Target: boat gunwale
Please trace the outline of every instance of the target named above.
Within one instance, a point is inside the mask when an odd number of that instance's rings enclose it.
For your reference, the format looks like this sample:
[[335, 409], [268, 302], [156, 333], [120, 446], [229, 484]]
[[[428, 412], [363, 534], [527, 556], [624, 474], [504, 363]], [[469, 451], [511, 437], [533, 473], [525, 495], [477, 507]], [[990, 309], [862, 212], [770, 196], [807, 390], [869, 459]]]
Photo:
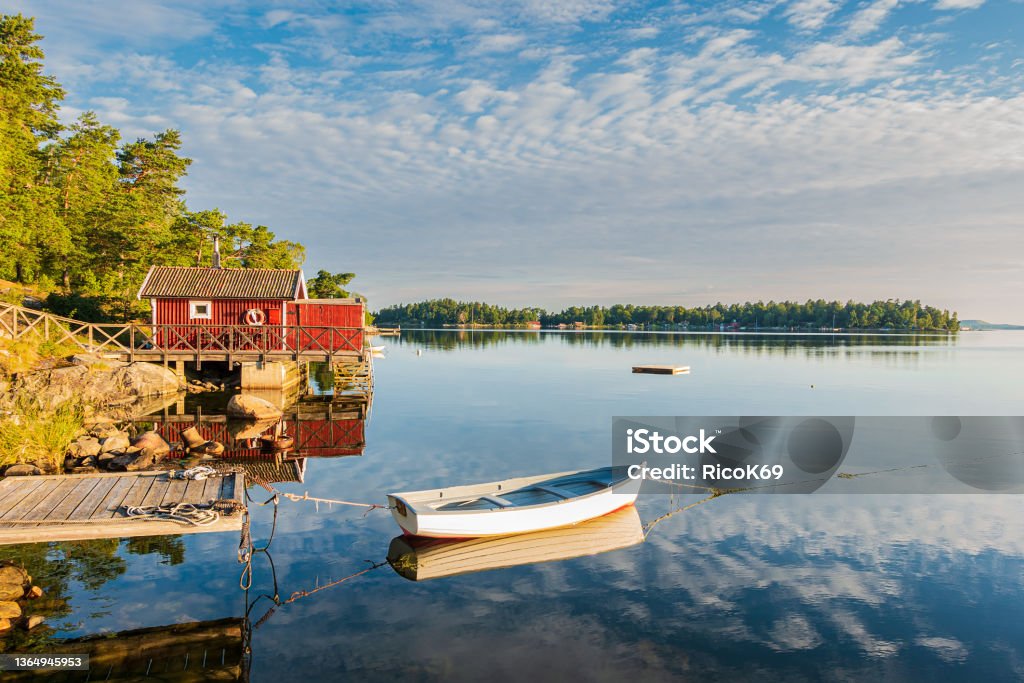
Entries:
[[[409, 512], [418, 516], [451, 515], [485, 515], [500, 512], [508, 513], [542, 507], [553, 507], [584, 500], [603, 494], [617, 495], [615, 489], [631, 481], [629, 477], [614, 479], [607, 485], [594, 491], [569, 498], [532, 504], [469, 510], [440, 510], [430, 507], [416, 505], [437, 500], [447, 503], [471, 500], [473, 496], [482, 497], [488, 494], [505, 494], [523, 489], [541, 482], [573, 475], [579, 475], [615, 468], [609, 467], [577, 470], [475, 484], [447, 488], [405, 492], [387, 494], [388, 498], [402, 502]], [[427, 498], [427, 494], [436, 494], [465, 488], [464, 495], [448, 498], [441, 496]], [[494, 489], [494, 485], [516, 482], [515, 486], [508, 490]], [[411, 500], [405, 496], [411, 495], [421, 496]]]

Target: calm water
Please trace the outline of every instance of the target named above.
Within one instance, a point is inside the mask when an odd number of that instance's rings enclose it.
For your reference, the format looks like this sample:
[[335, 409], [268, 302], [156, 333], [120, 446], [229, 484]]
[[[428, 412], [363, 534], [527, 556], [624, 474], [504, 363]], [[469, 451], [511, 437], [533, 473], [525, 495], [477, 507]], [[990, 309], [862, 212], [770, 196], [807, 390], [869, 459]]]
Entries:
[[[347, 677], [353, 680], [581, 680], [776, 679], [797, 680], [1014, 680], [1024, 676], [1024, 534], [1020, 525], [1024, 499], [1017, 496], [725, 496], [660, 522], [643, 543], [604, 554], [416, 582], [401, 577], [387, 565], [277, 609], [252, 631], [252, 680], [265, 681]], [[379, 503], [387, 490], [440, 486], [609, 463], [610, 416], [651, 414], [1024, 415], [1024, 333], [965, 333], [959, 340], [922, 336], [756, 336], [564, 333], [411, 332], [388, 342], [388, 357], [375, 363], [376, 389], [363, 456], [308, 460], [304, 484], [278, 484], [282, 491]], [[15, 547], [2, 553], [24, 558], [51, 596], [66, 598], [65, 615], [52, 618], [61, 637], [242, 616], [258, 594], [275, 592], [269, 558], [256, 555], [252, 591], [240, 591], [236, 535], [212, 534], [158, 540]], [[281, 599], [382, 562], [397, 528], [387, 513], [322, 508], [282, 502], [270, 552]], [[691, 364], [691, 375], [675, 377], [631, 375], [628, 367], [641, 362]], [[668, 496], [640, 500], [640, 517], [648, 521], [671, 509]], [[271, 532], [270, 506], [254, 510], [253, 534], [258, 546]], [[260, 599], [249, 615], [255, 623], [272, 604]]]

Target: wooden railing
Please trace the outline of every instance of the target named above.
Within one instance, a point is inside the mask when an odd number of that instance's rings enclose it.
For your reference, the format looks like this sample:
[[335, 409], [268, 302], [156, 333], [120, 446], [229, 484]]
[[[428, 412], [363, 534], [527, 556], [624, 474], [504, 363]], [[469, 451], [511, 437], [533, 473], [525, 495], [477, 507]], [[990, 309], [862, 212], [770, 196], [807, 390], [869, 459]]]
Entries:
[[0, 336], [18, 340], [30, 335], [59, 344], [64, 344], [85, 352], [101, 352], [120, 353], [133, 360], [137, 357], [192, 357], [199, 362], [203, 358], [232, 360], [236, 357], [301, 357], [364, 354], [362, 328], [289, 325], [240, 325], [122, 324], [88, 323], [6, 303], [0, 303]]

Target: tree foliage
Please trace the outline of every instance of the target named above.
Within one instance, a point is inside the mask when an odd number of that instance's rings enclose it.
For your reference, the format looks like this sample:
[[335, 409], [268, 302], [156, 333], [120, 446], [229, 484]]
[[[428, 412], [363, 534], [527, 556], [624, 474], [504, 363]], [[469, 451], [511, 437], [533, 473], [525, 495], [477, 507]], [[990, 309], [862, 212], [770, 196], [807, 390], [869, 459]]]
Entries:
[[379, 324], [419, 323], [428, 326], [456, 325], [471, 323], [490, 325], [520, 325], [537, 319], [545, 326], [582, 324], [597, 327], [606, 326], [617, 327], [635, 325], [641, 328], [679, 328], [712, 329], [733, 325], [749, 329], [840, 329], [959, 330], [957, 313], [922, 305], [918, 300], [891, 300], [868, 303], [810, 300], [803, 302], [762, 302], [726, 305], [721, 303], [701, 307], [616, 305], [612, 306], [569, 307], [560, 312], [550, 313], [537, 308], [510, 309], [477, 302], [458, 302], [452, 299], [439, 299], [412, 304], [402, 304], [381, 309], [375, 316]]
[[123, 144], [118, 130], [103, 124], [93, 112], [85, 112], [70, 127], [62, 128], [57, 116], [64, 92], [54, 77], [43, 73], [43, 57], [33, 19], [18, 15], [0, 15], [0, 277], [55, 290], [48, 299], [49, 307], [89, 319], [129, 319], [140, 316], [148, 304], [135, 301], [135, 295], [150, 265], [208, 266], [213, 237], [221, 238], [224, 267], [297, 269], [306, 258], [303, 245], [278, 238], [267, 226], [231, 222], [219, 209], [189, 211], [180, 183], [192, 162], [181, 153], [183, 141], [178, 130], [170, 129]]
[[326, 299], [341, 298], [348, 298], [353, 294], [344, 288], [355, 277], [355, 273], [339, 273], [333, 274], [325, 270], [320, 270], [314, 278], [310, 279], [307, 283], [310, 298], [322, 298]]

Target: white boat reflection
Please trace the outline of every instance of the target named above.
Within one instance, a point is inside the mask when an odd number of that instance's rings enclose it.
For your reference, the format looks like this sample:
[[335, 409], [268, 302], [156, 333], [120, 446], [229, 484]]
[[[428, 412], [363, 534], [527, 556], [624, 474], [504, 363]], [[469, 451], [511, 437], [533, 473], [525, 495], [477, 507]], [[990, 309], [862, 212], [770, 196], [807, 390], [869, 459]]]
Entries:
[[644, 534], [637, 508], [631, 505], [607, 515], [575, 525], [529, 533], [497, 537], [484, 537], [457, 541], [417, 537], [399, 536], [392, 540], [388, 550], [387, 561], [397, 573], [410, 580], [417, 581], [527, 564], [562, 560], [607, 552], [632, 546], [643, 542]]

